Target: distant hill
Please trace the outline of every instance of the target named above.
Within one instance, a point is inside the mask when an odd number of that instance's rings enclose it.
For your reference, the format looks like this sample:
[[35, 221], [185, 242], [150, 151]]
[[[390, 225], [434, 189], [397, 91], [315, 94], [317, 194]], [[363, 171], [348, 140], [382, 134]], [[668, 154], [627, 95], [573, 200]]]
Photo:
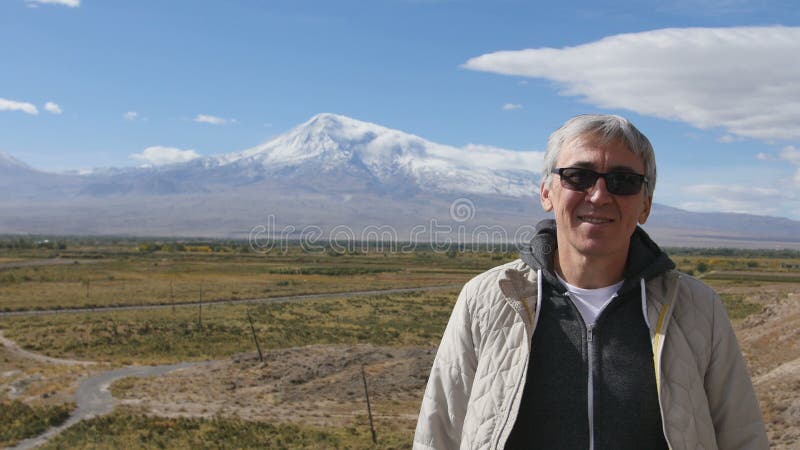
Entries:
[[[544, 215], [538, 202], [539, 166], [543, 154], [482, 147], [457, 148], [430, 142], [418, 136], [334, 114], [319, 114], [288, 132], [251, 149], [166, 166], [95, 169], [83, 175], [40, 172], [6, 154], [0, 153], [0, 233], [169, 236], [246, 237], [252, 233], [274, 232], [289, 237], [313, 234], [323, 237], [356, 238], [394, 235], [397, 240], [503, 240], [519, 242]], [[646, 229], [665, 245], [800, 248], [800, 222], [782, 218], [713, 212], [696, 213], [656, 204]]]

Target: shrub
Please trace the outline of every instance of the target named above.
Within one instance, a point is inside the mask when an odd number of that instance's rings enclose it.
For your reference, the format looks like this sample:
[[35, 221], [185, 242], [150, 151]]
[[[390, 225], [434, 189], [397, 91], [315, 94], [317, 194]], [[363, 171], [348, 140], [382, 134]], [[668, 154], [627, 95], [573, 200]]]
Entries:
[[34, 407], [15, 399], [11, 401], [5, 400], [0, 400], [0, 446], [11, 446], [17, 441], [39, 435], [51, 427], [61, 425], [69, 416], [75, 405], [67, 404]]

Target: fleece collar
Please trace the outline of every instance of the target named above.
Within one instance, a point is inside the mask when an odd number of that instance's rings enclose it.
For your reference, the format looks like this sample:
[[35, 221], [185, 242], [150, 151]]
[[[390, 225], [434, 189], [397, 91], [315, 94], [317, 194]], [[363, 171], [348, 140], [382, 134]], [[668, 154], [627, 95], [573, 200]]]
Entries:
[[[637, 226], [631, 238], [624, 276], [624, 283], [619, 292], [621, 294], [639, 285], [641, 279], [648, 280], [667, 271], [675, 268], [675, 264], [669, 258], [641, 227]], [[563, 292], [564, 288], [555, 276], [554, 263], [554, 256], [557, 248], [556, 229], [555, 220], [547, 219], [539, 222], [536, 226], [536, 234], [530, 242], [522, 247], [520, 254], [522, 260], [535, 270], [541, 269], [542, 276], [551, 285]]]

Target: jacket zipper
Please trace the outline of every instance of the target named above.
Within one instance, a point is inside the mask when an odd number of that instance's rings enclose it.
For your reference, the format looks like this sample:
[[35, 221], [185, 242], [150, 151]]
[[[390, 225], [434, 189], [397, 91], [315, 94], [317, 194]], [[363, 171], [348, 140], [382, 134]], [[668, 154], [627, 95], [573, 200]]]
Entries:
[[567, 296], [580, 322], [586, 327], [587, 335], [586, 339], [587, 343], [587, 364], [588, 368], [587, 387], [587, 413], [589, 429], [589, 450], [594, 450], [595, 437], [594, 416], [594, 382], [593, 378], [594, 360], [594, 348], [595, 350], [594, 336], [597, 324], [606, 311], [614, 300], [619, 296], [615, 293], [596, 318], [594, 323], [586, 324], [582, 316], [575, 305], [574, 301], [568, 293]]
[[594, 450], [595, 433], [594, 426], [594, 391], [593, 386], [594, 382], [593, 378], [594, 358], [594, 333], [600, 318], [605, 312], [617, 295], [615, 293], [610, 302], [609, 302], [595, 319], [595, 323], [586, 324], [583, 318], [569, 293], [566, 293], [566, 296], [572, 306], [573, 310], [576, 315], [579, 322], [585, 327], [586, 331], [587, 367], [588, 376], [587, 377], [587, 411], [589, 434], [589, 450]]
[[588, 407], [589, 438], [590, 438], [589, 447], [590, 450], [594, 450], [594, 426], [593, 403], [593, 355], [594, 351], [593, 334], [595, 328], [595, 324], [591, 324], [586, 327], [587, 333], [588, 370], [587, 409]]

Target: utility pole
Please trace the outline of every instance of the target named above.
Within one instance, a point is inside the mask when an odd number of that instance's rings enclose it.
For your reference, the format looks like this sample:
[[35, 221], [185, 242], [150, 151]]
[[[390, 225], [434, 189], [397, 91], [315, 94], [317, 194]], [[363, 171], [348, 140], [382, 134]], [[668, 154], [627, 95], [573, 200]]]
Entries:
[[263, 356], [255, 330], [251, 316], [249, 312], [247, 312], [248, 321], [249, 321], [254, 341], [257, 348], [258, 353], [260, 362], [263, 362]]
[[376, 432], [374, 427], [372, 414], [371, 412], [371, 408], [365, 373], [365, 366], [362, 364], [361, 369], [362, 378], [364, 386], [366, 400], [367, 404], [368, 414], [371, 432], [373, 444], [377, 444]]
[[198, 306], [199, 306], [198, 317], [199, 327], [202, 328], [202, 314], [203, 294], [203, 289], [201, 284], [200, 291], [200, 298]]

